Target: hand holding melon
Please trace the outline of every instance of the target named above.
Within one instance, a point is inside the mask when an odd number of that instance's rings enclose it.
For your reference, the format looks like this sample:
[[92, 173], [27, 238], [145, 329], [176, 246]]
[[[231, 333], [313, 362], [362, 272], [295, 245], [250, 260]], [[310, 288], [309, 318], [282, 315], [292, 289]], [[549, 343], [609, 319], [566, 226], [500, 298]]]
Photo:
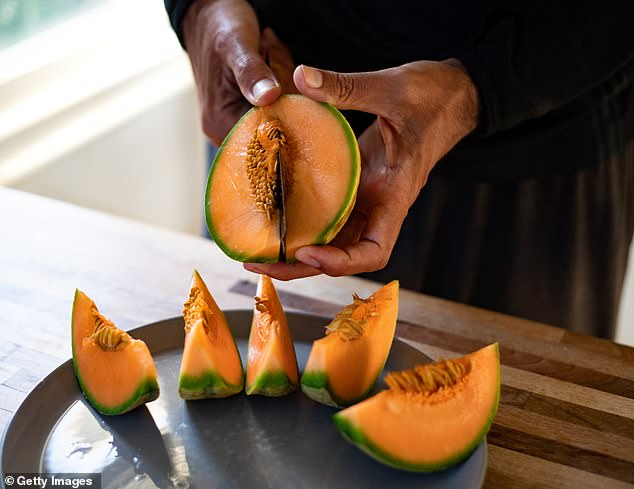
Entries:
[[360, 110], [377, 115], [377, 120], [358, 138], [363, 166], [355, 207], [337, 239], [329, 246], [309, 246], [298, 249], [295, 257], [301, 262], [292, 265], [248, 266], [250, 270], [265, 273], [279, 279], [291, 279], [321, 272], [333, 276], [348, 275], [381, 269], [387, 264], [404, 219], [436, 163], [465, 136], [476, 127], [478, 106], [476, 90], [467, 74], [458, 61], [449, 60], [442, 62], [420, 61], [377, 72], [343, 74], [301, 66], [294, 73], [295, 84], [302, 94], [315, 100], [331, 104], [340, 109]]
[[[465, 136], [476, 127], [478, 110], [477, 93], [469, 77], [457, 60], [439, 62], [420, 61], [376, 72], [345, 74], [300, 67], [294, 73], [295, 88], [289, 80], [294, 63], [288, 50], [270, 29], [261, 34], [254, 9], [244, 0], [229, 1], [198, 1], [188, 10], [182, 26], [183, 38], [191, 60], [201, 106], [204, 132], [217, 145], [250, 105], [273, 107], [257, 109], [239, 121], [224, 141], [215, 164], [216, 180], [209, 179], [206, 208], [210, 232], [228, 255], [241, 261], [267, 263], [272, 265], [246, 265], [248, 269], [280, 279], [289, 279], [324, 273], [335, 276], [378, 270], [387, 264], [404, 219], [435, 164]], [[286, 141], [285, 165], [300, 173], [292, 182], [296, 201], [298, 193], [305, 202], [288, 204], [295, 216], [289, 238], [295, 238], [290, 255], [270, 251], [275, 241], [275, 210], [284, 205], [279, 195], [281, 185], [273, 175], [259, 169], [245, 184], [234, 160], [247, 156], [247, 146], [262, 138], [267, 122], [277, 125]], [[307, 97], [343, 109], [359, 110], [377, 115], [377, 120], [358, 138], [364, 167], [354, 211], [350, 214], [356, 191], [354, 174], [359, 166], [347, 124], [341, 123], [338, 131], [326, 130], [325, 119], [313, 119], [303, 103], [296, 118], [296, 109], [280, 109], [284, 104], [278, 98], [282, 92], [295, 92], [296, 88]], [[347, 193], [333, 184], [328, 152], [338, 155], [344, 187], [349, 184]], [[269, 173], [274, 172], [271, 151], [267, 151]], [[266, 214], [269, 225], [262, 225], [257, 212]], [[256, 198], [258, 205], [245, 205], [249, 198]], [[225, 202], [226, 208], [214, 211], [219, 202]], [[331, 221], [318, 222], [324, 213]], [[329, 246], [313, 246], [328, 244], [339, 230], [339, 234]], [[301, 153], [299, 162], [294, 162], [295, 153]], [[279, 230], [277, 238], [283, 240], [283, 231]]]
[[[261, 36], [257, 18], [251, 5], [243, 0], [216, 1], [200, 0], [192, 4], [182, 22], [182, 39], [190, 57], [201, 109], [203, 131], [217, 147], [234, 124], [252, 105], [263, 105], [271, 103], [281, 95], [283, 89], [288, 91], [288, 82], [291, 78], [292, 62], [287, 50], [271, 32], [266, 32]], [[271, 54], [271, 67], [267, 66], [260, 52], [263, 47]]]

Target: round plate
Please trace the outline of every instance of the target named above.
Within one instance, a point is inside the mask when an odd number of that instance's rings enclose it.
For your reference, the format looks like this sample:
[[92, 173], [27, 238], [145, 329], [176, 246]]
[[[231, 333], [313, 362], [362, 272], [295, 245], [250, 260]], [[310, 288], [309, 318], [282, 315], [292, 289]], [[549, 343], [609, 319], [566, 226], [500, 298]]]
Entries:
[[[177, 386], [184, 337], [181, 317], [146, 325], [131, 331], [132, 336], [146, 342], [156, 361], [161, 391], [159, 399], [121, 416], [104, 416], [93, 409], [82, 395], [75, 378], [71, 360], [67, 361], [48, 376], [30, 393], [15, 413], [4, 434], [0, 460], [2, 473], [102, 473], [102, 488], [207, 488], [230, 489], [262, 488], [289, 489], [330, 488], [398, 489], [417, 488], [481, 488], [486, 470], [486, 443], [482, 443], [468, 459], [449, 470], [432, 474], [417, 474], [400, 471], [381, 465], [345, 441], [331, 421], [335, 409], [313, 402], [300, 392], [278, 398], [237, 395], [228, 398], [185, 402], [178, 397]], [[304, 314], [287, 313], [301, 372], [305, 364], [313, 341], [321, 336], [328, 319]], [[400, 340], [394, 340], [385, 370], [400, 370], [429, 361], [425, 355]], [[252, 315], [251, 311], [226, 311], [227, 316], [244, 362]]]

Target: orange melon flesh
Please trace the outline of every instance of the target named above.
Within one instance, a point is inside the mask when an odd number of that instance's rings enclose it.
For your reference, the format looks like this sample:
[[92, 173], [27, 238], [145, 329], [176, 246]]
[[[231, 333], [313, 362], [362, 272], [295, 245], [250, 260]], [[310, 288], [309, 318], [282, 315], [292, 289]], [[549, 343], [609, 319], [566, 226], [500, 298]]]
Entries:
[[216, 303], [199, 273], [194, 271], [189, 294], [201, 294], [195, 307], [200, 308], [197, 314], [185, 315], [185, 341], [179, 379], [179, 394], [181, 398], [189, 400], [217, 397], [226, 397], [240, 392], [243, 387], [243, 369], [237, 346], [224, 315]]
[[334, 414], [334, 421], [346, 438], [382, 463], [407, 470], [425, 472], [445, 469], [463, 460], [480, 444], [489, 429], [497, 411], [500, 386], [498, 345], [496, 343], [463, 357], [471, 363], [471, 370], [457, 385], [442, 388], [433, 394], [407, 393], [386, 390], [360, 403]]
[[95, 329], [95, 318], [92, 311], [97, 308], [93, 301], [82, 291], [76, 289], [72, 312], [72, 347], [74, 368], [81, 388], [88, 401], [100, 412], [110, 415], [122, 414], [158, 397], [159, 389], [155, 364], [145, 343], [141, 340], [133, 339], [121, 350], [105, 350], [91, 338]]
[[258, 394], [270, 396], [280, 396], [285, 395], [297, 389], [299, 376], [296, 356], [293, 343], [285, 314], [271, 278], [265, 275], [260, 275], [256, 295], [260, 302], [256, 302], [249, 340], [246, 391], [247, 395]]
[[370, 296], [367, 300], [367, 304], [359, 306], [352, 314], [353, 319], [365, 321], [365, 330], [359, 338], [347, 341], [340, 333], [334, 332], [314, 342], [301, 380], [302, 390], [310, 397], [319, 402], [337, 407], [348, 406], [368, 396], [374, 386], [385, 364], [393, 340], [398, 312], [398, 281], [392, 281]]
[[287, 261], [292, 261], [296, 250], [303, 245], [328, 243], [343, 226], [353, 207], [360, 175], [360, 158], [356, 139], [346, 120], [334, 107], [313, 101], [300, 95], [284, 95], [271, 105], [252, 109], [240, 119], [219, 149], [208, 178], [206, 198], [206, 216], [210, 234], [225, 253], [238, 261], [263, 262], [277, 262], [280, 244], [279, 227], [279, 213], [275, 213], [271, 221], [256, 205], [245, 168], [246, 149], [256, 127], [266, 120], [279, 119], [282, 123], [289, 150], [288, 161], [283, 162], [284, 168], [292, 168], [292, 186], [285, 199], [287, 227]]

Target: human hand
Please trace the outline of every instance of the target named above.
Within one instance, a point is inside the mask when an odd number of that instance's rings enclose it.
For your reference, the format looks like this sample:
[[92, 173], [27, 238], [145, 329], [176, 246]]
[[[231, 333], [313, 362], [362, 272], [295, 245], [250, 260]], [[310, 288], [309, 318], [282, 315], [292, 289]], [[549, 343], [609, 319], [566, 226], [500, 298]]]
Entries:
[[[289, 52], [270, 29], [265, 29], [261, 35], [254, 9], [245, 0], [198, 0], [189, 8], [182, 25], [185, 45], [190, 58], [201, 109], [203, 131], [217, 147], [239, 118], [253, 105], [268, 105], [279, 97], [283, 89], [293, 92], [292, 73], [294, 65]], [[270, 67], [265, 63], [262, 52], [268, 52]]]
[[464, 68], [456, 59], [441, 62], [420, 61], [377, 72], [346, 74], [332, 72], [301, 66], [295, 70], [294, 81], [301, 93], [313, 99], [330, 103], [338, 108], [364, 111], [377, 115], [377, 120], [358, 138], [362, 161], [361, 178], [354, 210], [339, 234], [329, 245], [302, 247], [296, 253], [297, 263], [289, 264], [245, 264], [246, 269], [284, 280], [324, 273], [333, 276], [349, 275], [381, 269], [387, 264], [401, 227], [409, 209], [419, 194], [435, 164], [465, 136], [476, 128], [479, 105], [476, 90]]

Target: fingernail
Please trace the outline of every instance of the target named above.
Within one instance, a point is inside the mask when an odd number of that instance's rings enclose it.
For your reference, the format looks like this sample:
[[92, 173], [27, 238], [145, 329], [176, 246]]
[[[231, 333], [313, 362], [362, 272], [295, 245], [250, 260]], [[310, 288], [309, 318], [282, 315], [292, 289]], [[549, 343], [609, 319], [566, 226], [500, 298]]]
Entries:
[[305, 255], [298, 250], [298, 251], [295, 256], [298, 260], [305, 264], [314, 268], [315, 268], [319, 269], [321, 265], [320, 264], [318, 260], [317, 260], [313, 257], [309, 255]]
[[321, 71], [302, 65], [301, 69], [304, 77], [306, 87], [311, 88], [321, 88], [323, 84], [323, 76]]
[[268, 92], [277, 87], [277, 84], [271, 79], [266, 78], [262, 79], [255, 83], [252, 89], [252, 96], [257, 104]]

